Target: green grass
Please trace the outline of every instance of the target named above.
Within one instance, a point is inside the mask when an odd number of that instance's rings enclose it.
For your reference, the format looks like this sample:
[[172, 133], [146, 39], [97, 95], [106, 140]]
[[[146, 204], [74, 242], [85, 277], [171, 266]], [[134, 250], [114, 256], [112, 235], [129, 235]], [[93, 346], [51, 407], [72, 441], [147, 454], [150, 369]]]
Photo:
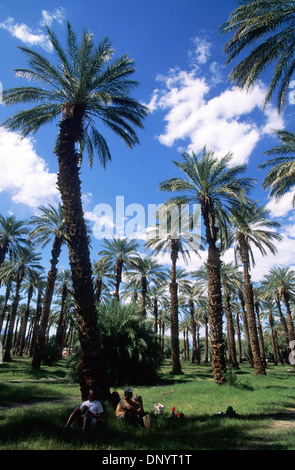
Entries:
[[[41, 371], [36, 374], [29, 371], [30, 360], [26, 358], [15, 358], [12, 363], [0, 364], [0, 450], [133, 450], [183, 451], [204, 450], [232, 450], [239, 449], [262, 450], [295, 450], [295, 415], [285, 414], [286, 410], [295, 410], [294, 388], [295, 384], [295, 370], [289, 366], [267, 366], [267, 376], [256, 376], [253, 370], [246, 364], [234, 373], [230, 372], [231, 385], [219, 386], [215, 384], [210, 367], [203, 365], [199, 367], [186, 363], [182, 364], [184, 374], [174, 376], [170, 371], [170, 365], [166, 364], [162, 370], [159, 384], [155, 386], [133, 386], [135, 393], [142, 395], [146, 412], [153, 412], [154, 404], [161, 402], [165, 407], [163, 416], [153, 417], [154, 425], [151, 430], [135, 429], [115, 419], [113, 412], [109, 409], [104, 421], [95, 432], [84, 435], [75, 426], [64, 434], [62, 429], [72, 409], [80, 403], [80, 395], [79, 386], [68, 381], [66, 377], [66, 360], [64, 359], [54, 367], [43, 366]], [[185, 415], [184, 420], [168, 418], [172, 406]], [[218, 413], [225, 412], [230, 404], [239, 415], [233, 419]], [[117, 389], [122, 392], [124, 387]]]

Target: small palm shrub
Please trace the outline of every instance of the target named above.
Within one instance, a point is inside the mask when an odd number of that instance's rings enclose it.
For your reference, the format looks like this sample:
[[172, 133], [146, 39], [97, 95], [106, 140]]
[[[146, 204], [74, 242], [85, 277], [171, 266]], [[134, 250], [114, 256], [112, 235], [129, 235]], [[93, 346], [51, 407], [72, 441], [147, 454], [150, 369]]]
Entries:
[[[103, 360], [106, 367], [109, 380], [112, 386], [116, 386], [128, 384], [140, 385], [147, 384], [152, 384], [156, 382], [159, 369], [161, 365], [157, 347], [153, 332], [151, 323], [139, 313], [139, 308], [134, 304], [121, 304], [117, 299], [98, 307], [98, 325], [100, 333], [100, 340]], [[69, 374], [72, 378], [77, 379], [77, 366], [80, 359], [80, 351], [78, 346], [75, 353], [69, 360]]]

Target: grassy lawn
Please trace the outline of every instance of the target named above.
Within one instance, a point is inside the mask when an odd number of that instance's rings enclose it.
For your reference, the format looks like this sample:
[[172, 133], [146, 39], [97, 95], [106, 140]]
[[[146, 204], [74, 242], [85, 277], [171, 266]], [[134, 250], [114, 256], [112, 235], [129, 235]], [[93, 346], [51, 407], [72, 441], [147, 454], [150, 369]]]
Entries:
[[[79, 387], [66, 379], [66, 358], [54, 367], [43, 366], [38, 374], [29, 372], [30, 358], [16, 358], [10, 363], [0, 364], [0, 450], [103, 450], [107, 451], [126, 450], [188, 451], [203, 450], [295, 450], [295, 371], [290, 365], [280, 366], [267, 365], [267, 376], [255, 376], [254, 371], [246, 364], [234, 373], [229, 371], [231, 385], [217, 386], [213, 381], [210, 367], [203, 365], [199, 367], [186, 363], [182, 364], [184, 374], [177, 376], [170, 374], [169, 363], [163, 367], [159, 383], [155, 386], [133, 386], [135, 393], [142, 395], [146, 412], [153, 412], [155, 404], [161, 402], [164, 406], [164, 415], [153, 417], [154, 427], [149, 430], [132, 428], [115, 419], [113, 411], [109, 409], [104, 421], [96, 431], [83, 435], [76, 426], [64, 434], [62, 429], [72, 409], [81, 403]], [[173, 406], [186, 417], [182, 420], [169, 418], [170, 411]], [[219, 414], [225, 411], [231, 405], [238, 415], [232, 418]], [[122, 393], [124, 386], [117, 390]]]

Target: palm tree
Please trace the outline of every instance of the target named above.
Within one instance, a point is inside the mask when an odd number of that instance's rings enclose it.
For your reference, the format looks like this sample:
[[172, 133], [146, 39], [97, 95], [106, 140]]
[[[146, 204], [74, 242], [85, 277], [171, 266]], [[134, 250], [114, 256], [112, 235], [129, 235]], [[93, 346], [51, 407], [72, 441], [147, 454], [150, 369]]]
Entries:
[[26, 226], [24, 221], [17, 221], [14, 216], [5, 217], [0, 214], [0, 266], [4, 263], [5, 257], [9, 251], [12, 256], [17, 249], [25, 244], [27, 240], [28, 229]]
[[140, 282], [141, 290], [141, 297], [142, 301], [141, 308], [141, 314], [146, 317], [146, 302], [148, 291], [148, 287], [151, 282], [157, 282], [161, 283], [165, 277], [165, 273], [162, 266], [157, 263], [151, 256], [144, 257], [140, 255], [136, 255], [131, 261], [130, 265], [130, 269], [128, 273], [128, 278], [134, 279]]
[[200, 357], [197, 339], [197, 326], [195, 316], [195, 302], [199, 305], [205, 305], [204, 288], [198, 282], [188, 281], [182, 286], [181, 291], [184, 297], [185, 301], [188, 305], [190, 317], [190, 325], [192, 340], [192, 362], [198, 365], [200, 361]]
[[98, 254], [98, 255], [103, 257], [103, 261], [110, 264], [114, 267], [115, 289], [114, 297], [119, 301], [120, 295], [120, 286], [122, 279], [123, 270], [130, 265], [130, 262], [137, 252], [139, 245], [136, 240], [130, 240], [127, 238], [120, 239], [122, 238], [114, 238], [111, 240], [104, 239], [103, 248]]
[[83, 212], [81, 196], [80, 166], [84, 152], [88, 154], [90, 165], [96, 152], [103, 166], [111, 159], [110, 150], [105, 139], [97, 129], [95, 119], [99, 120], [120, 137], [131, 148], [140, 142], [133, 127], [143, 128], [142, 124], [148, 110], [129, 95], [138, 84], [130, 78], [135, 72], [133, 60], [125, 55], [111, 62], [114, 52], [107, 38], [95, 47], [94, 36], [87, 30], [83, 31], [80, 43], [71, 25], [67, 22], [66, 48], [63, 48], [53, 31], [47, 28], [48, 35], [57, 59], [57, 64], [36, 52], [24, 47], [19, 48], [29, 59], [29, 69], [18, 69], [17, 74], [37, 82], [43, 86], [31, 86], [12, 89], [3, 92], [3, 100], [6, 105], [33, 102], [38, 102], [37, 106], [18, 113], [5, 121], [4, 125], [13, 131], [20, 130], [23, 136], [34, 133], [42, 126], [58, 118], [59, 131], [54, 151], [57, 157], [59, 167], [57, 185], [61, 195], [68, 241], [70, 263], [82, 354], [82, 359], [79, 367], [81, 372], [80, 388], [83, 397], [87, 397], [89, 388], [95, 388], [101, 396], [110, 394], [102, 359], [96, 315], [89, 247], [89, 240]]
[[224, 345], [222, 334], [222, 297], [220, 275], [221, 262], [220, 257], [220, 250], [216, 243], [223, 232], [222, 226], [225, 227], [228, 222], [228, 213], [232, 206], [236, 205], [244, 199], [253, 184], [253, 180], [249, 178], [241, 178], [240, 174], [246, 171], [246, 165], [240, 165], [231, 168], [227, 167], [231, 159], [231, 153], [219, 158], [215, 157], [214, 152], [207, 151], [205, 147], [199, 159], [193, 152], [191, 156], [185, 152], [182, 156], [183, 161], [175, 164], [184, 174], [184, 178], [172, 178], [160, 185], [160, 190], [181, 192], [185, 195], [169, 200], [173, 202], [178, 201], [182, 203], [198, 203], [201, 207], [201, 212], [205, 227], [208, 250], [207, 264], [208, 276], [208, 294], [212, 365], [215, 382], [221, 384], [226, 381], [224, 373], [226, 366], [225, 362]]
[[60, 270], [57, 275], [57, 291], [60, 295], [61, 298], [60, 303], [60, 310], [57, 322], [56, 337], [56, 343], [60, 349], [60, 354], [62, 354], [63, 342], [64, 335], [65, 331], [65, 305], [68, 297], [72, 294], [71, 287], [71, 272], [68, 268], [64, 270]]
[[39, 254], [35, 253], [32, 247], [28, 245], [19, 250], [17, 256], [13, 260], [2, 265], [0, 269], [0, 275], [8, 276], [13, 273], [15, 277], [15, 289], [14, 298], [11, 306], [10, 319], [5, 351], [3, 360], [7, 361], [11, 361], [11, 350], [13, 343], [13, 336], [15, 320], [20, 297], [20, 293], [22, 282], [25, 276], [34, 272], [43, 270], [43, 267], [39, 263], [41, 257]]
[[231, 304], [232, 300], [235, 296], [241, 287], [242, 283], [242, 277], [241, 275], [233, 264], [234, 263], [224, 263], [221, 267], [221, 276], [222, 288], [224, 296], [225, 311], [227, 323], [227, 328], [228, 350], [230, 359], [233, 367], [238, 369], [238, 363], [236, 354], [235, 335], [233, 318], [232, 313], [232, 308]]
[[232, 212], [230, 233], [228, 245], [235, 244], [235, 252], [240, 258], [243, 266], [244, 288], [244, 297], [247, 314], [247, 319], [250, 336], [251, 349], [253, 356], [254, 369], [256, 374], [265, 374], [265, 368], [261, 361], [255, 316], [253, 288], [251, 280], [250, 269], [250, 262], [255, 266], [255, 260], [252, 249], [253, 245], [258, 248], [260, 252], [263, 256], [267, 254], [266, 247], [273, 255], [277, 251], [273, 241], [278, 241], [283, 238], [271, 229], [281, 226], [278, 222], [272, 221], [269, 217], [269, 211], [263, 206], [259, 207], [255, 201], [247, 204], [242, 204]]
[[[156, 255], [161, 253], [163, 255], [168, 252], [170, 253], [171, 263], [170, 281], [169, 285], [170, 297], [170, 311], [171, 335], [172, 373], [178, 374], [182, 373], [181, 369], [179, 351], [179, 330], [178, 307], [178, 294], [177, 271], [177, 260], [181, 254], [186, 263], [190, 257], [191, 252], [198, 253], [199, 246], [195, 238], [190, 239], [188, 232], [182, 231], [182, 227], [175, 230], [173, 223], [172, 217], [167, 217], [167, 221], [164, 223], [163, 215], [169, 205], [164, 204], [159, 211], [159, 221], [155, 227], [149, 227], [147, 241], [145, 245], [145, 249], [151, 248]], [[177, 206], [177, 221], [180, 222], [180, 210]], [[163, 229], [164, 224], [165, 228]]]
[[248, 89], [256, 82], [263, 72], [273, 63], [272, 79], [269, 85], [265, 100], [265, 104], [269, 102], [276, 88], [278, 88], [277, 107], [281, 111], [285, 102], [291, 78], [294, 74], [295, 62], [294, 58], [295, 38], [295, 28], [294, 24], [295, 12], [294, 2], [283, 0], [244, 0], [231, 14], [228, 20], [221, 27], [221, 32], [225, 34], [234, 32], [233, 36], [225, 45], [225, 51], [228, 55], [228, 65], [253, 44], [252, 50], [233, 69], [230, 75], [233, 81], [239, 86]]
[[30, 234], [30, 238], [39, 246], [43, 248], [53, 239], [53, 243], [51, 252], [50, 269], [47, 275], [47, 282], [44, 297], [39, 329], [35, 345], [31, 368], [35, 370], [39, 370], [41, 365], [41, 360], [46, 340], [45, 334], [47, 329], [52, 300], [57, 273], [57, 267], [63, 244], [65, 243], [67, 238], [66, 233], [65, 220], [62, 205], [58, 204], [57, 208], [53, 207], [50, 203], [47, 207], [43, 206], [39, 206], [40, 214], [35, 216], [30, 219], [29, 224], [35, 226]]
[[19, 336], [18, 341], [18, 346], [16, 350], [18, 355], [22, 356], [24, 351], [27, 325], [29, 317], [31, 300], [33, 296], [34, 292], [38, 288], [40, 284], [40, 280], [42, 277], [42, 273], [35, 270], [28, 272], [28, 273], [22, 285], [22, 290], [26, 290], [27, 294], [27, 302], [25, 310], [21, 320], [21, 324]]
[[[270, 189], [270, 196], [274, 197], [276, 201], [279, 201], [283, 196], [294, 188], [295, 182], [295, 161], [294, 157], [295, 153], [295, 137], [294, 133], [284, 130], [279, 130], [275, 132], [279, 137], [281, 141], [280, 145], [272, 149], [265, 152], [265, 155], [279, 155], [278, 157], [272, 158], [258, 166], [258, 168], [270, 168], [270, 169], [264, 179], [263, 184], [263, 189]], [[295, 208], [295, 195], [294, 193], [292, 204]]]
[[111, 282], [111, 275], [110, 270], [111, 266], [110, 262], [106, 261], [104, 258], [93, 263], [94, 287], [96, 305], [99, 305], [105, 293], [108, 293], [110, 288]]
[[[294, 300], [295, 296], [295, 271], [288, 267], [277, 267], [271, 269], [268, 275], [265, 275], [264, 279], [264, 283], [262, 283], [269, 293], [271, 291], [273, 295], [277, 300], [282, 299], [284, 303], [286, 310], [288, 321], [288, 342], [289, 342], [295, 339], [294, 332], [294, 327], [292, 315], [290, 305], [291, 300]], [[277, 301], [277, 307], [280, 305]]]

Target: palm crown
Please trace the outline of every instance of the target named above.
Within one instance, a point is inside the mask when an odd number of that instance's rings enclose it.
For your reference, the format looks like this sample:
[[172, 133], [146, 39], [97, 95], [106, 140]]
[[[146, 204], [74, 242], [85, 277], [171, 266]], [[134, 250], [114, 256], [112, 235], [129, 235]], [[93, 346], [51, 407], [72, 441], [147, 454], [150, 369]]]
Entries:
[[232, 80], [239, 86], [249, 88], [258, 79], [261, 74], [271, 63], [275, 63], [273, 74], [265, 99], [265, 105], [270, 99], [278, 86], [277, 106], [280, 111], [283, 107], [291, 78], [294, 74], [295, 64], [294, 52], [295, 40], [295, 5], [293, 1], [279, 0], [243, 0], [230, 16], [229, 20], [222, 25], [220, 30], [224, 33], [235, 32], [232, 38], [225, 44], [225, 51], [228, 55], [227, 64], [231, 62], [252, 43], [254, 46], [250, 53], [235, 66], [231, 73]]
[[91, 166], [94, 154], [97, 153], [103, 166], [111, 158], [110, 151], [106, 141], [95, 125], [95, 118], [99, 118], [104, 124], [121, 137], [126, 144], [131, 147], [138, 143], [138, 138], [132, 126], [142, 127], [142, 120], [147, 114], [147, 109], [127, 95], [138, 83], [129, 77], [135, 72], [133, 60], [124, 55], [109, 65], [114, 52], [109, 41], [105, 39], [95, 47], [92, 34], [84, 30], [80, 44], [70, 24], [67, 22], [67, 31], [66, 50], [62, 48], [55, 34], [47, 27], [49, 37], [58, 58], [58, 62], [56, 66], [45, 57], [32, 50], [24, 47], [19, 48], [28, 56], [30, 68], [16, 69], [16, 73], [21, 77], [41, 83], [43, 87], [31, 86], [9, 89], [3, 92], [3, 99], [5, 104], [34, 102], [38, 105], [31, 109], [19, 112], [5, 121], [4, 125], [12, 130], [20, 130], [23, 136], [35, 132], [46, 123], [50, 122], [59, 116], [71, 116], [78, 109], [82, 117], [82, 127], [76, 136], [80, 149], [80, 157], [87, 151]]

